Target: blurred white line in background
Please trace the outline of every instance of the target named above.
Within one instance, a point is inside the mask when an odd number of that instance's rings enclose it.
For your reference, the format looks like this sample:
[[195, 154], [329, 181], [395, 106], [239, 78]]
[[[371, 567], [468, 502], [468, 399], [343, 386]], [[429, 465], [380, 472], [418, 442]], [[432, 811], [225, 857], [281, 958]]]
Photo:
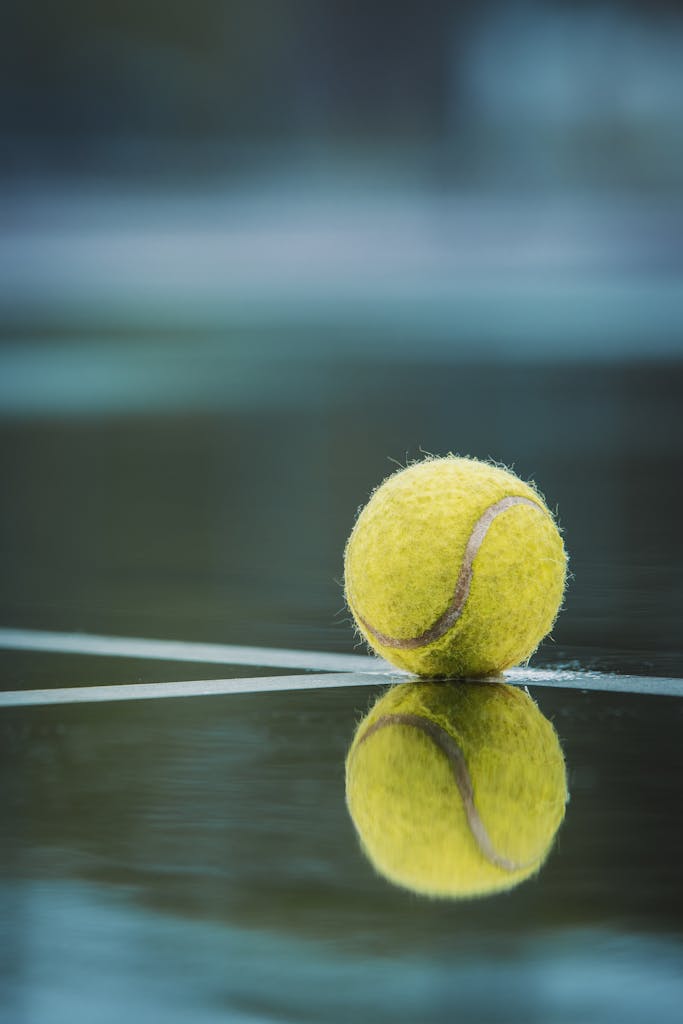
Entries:
[[227, 665], [239, 665], [306, 670], [317, 672], [383, 671], [387, 669], [386, 663], [364, 655], [341, 654], [225, 644], [175, 641], [126, 637], [115, 637], [75, 633], [0, 628], [0, 649], [9, 649], [56, 653], [94, 655]]

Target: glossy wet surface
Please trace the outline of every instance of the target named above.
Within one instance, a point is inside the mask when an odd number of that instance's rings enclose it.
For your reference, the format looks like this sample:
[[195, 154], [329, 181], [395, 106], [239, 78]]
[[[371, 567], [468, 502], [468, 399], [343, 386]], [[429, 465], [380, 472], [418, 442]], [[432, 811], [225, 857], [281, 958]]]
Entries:
[[452, 1020], [453, 1003], [471, 1020], [640, 1020], [647, 1006], [663, 1021], [675, 1021], [682, 995], [683, 918], [678, 877], [683, 838], [679, 814], [683, 712], [678, 699], [535, 689], [534, 696], [558, 732], [566, 756], [571, 798], [555, 848], [540, 874], [510, 893], [461, 903], [430, 901], [394, 887], [375, 873], [360, 851], [344, 802], [344, 759], [356, 722], [380, 688], [350, 687], [331, 691], [236, 696], [2, 711], [3, 799], [4, 1010], [7, 1021], [143, 1018], [154, 1020], [334, 1020]]
[[[555, 846], [540, 875], [503, 895], [457, 903], [426, 900], [393, 886], [374, 872], [362, 853], [344, 803], [344, 758], [358, 720], [387, 681], [349, 676], [336, 688], [0, 708], [2, 918], [0, 1019], [10, 1024], [141, 1021], [359, 1021], [606, 1022], [677, 1021], [683, 1001], [683, 911], [680, 882], [683, 706], [665, 679], [681, 677], [681, 363], [672, 356], [653, 358], [645, 343], [629, 360], [569, 356], [562, 345], [517, 357], [513, 346], [492, 355], [505, 328], [491, 320], [492, 346], [443, 339], [426, 354], [406, 330], [396, 359], [387, 332], [304, 327], [299, 334], [217, 328], [184, 336], [70, 328], [8, 337], [0, 358], [12, 373], [24, 358], [41, 399], [31, 403], [31, 388], [3, 394], [0, 460], [3, 481], [0, 625], [8, 628], [294, 649], [311, 653], [358, 653], [341, 595], [342, 551], [357, 508], [394, 463], [427, 451], [493, 457], [534, 478], [560, 516], [573, 570], [565, 610], [532, 665], [613, 672], [658, 679], [659, 695], [590, 691], [577, 678], [559, 677], [560, 687], [530, 686], [566, 753], [571, 800]], [[30, 650], [0, 649], [4, 691], [300, 674], [307, 670], [264, 655], [262, 665], [176, 658]]]

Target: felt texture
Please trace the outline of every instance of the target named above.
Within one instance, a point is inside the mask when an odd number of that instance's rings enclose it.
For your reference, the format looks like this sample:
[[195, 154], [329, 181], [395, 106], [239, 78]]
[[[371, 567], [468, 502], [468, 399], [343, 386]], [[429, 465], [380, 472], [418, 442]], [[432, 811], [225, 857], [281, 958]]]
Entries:
[[[526, 692], [503, 683], [417, 682], [397, 685], [383, 695], [359, 725], [346, 760], [346, 803], [365, 853], [379, 873], [400, 886], [430, 897], [464, 898], [509, 889], [540, 870], [564, 816], [567, 792], [564, 758], [555, 730]], [[466, 809], [466, 789], [452, 760], [427, 732], [413, 724], [397, 724], [394, 719], [403, 716], [412, 722], [421, 717], [447, 735], [459, 750], [471, 787], [473, 808]], [[471, 821], [478, 822], [489, 846], [483, 848]]]
[[[377, 653], [398, 667], [423, 676], [478, 676], [495, 673], [527, 660], [553, 625], [564, 595], [567, 560], [563, 542], [552, 516], [538, 491], [505, 469], [476, 460], [451, 456], [424, 460], [394, 474], [378, 487], [358, 516], [344, 553], [345, 596], [359, 631]], [[431, 629], [438, 634], [449, 607], [456, 620], [442, 634], [419, 639]]]

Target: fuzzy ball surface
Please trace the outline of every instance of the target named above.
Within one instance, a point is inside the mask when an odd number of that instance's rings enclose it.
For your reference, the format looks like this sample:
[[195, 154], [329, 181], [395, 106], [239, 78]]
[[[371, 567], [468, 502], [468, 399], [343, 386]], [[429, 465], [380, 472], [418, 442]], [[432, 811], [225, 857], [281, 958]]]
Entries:
[[564, 757], [554, 728], [524, 691], [502, 683], [414, 682], [391, 687], [359, 724], [346, 761], [346, 802], [365, 853], [378, 872], [397, 885], [426, 896], [463, 899], [509, 889], [540, 870], [564, 816], [567, 793]]
[[498, 672], [527, 660], [553, 625], [564, 595], [567, 560], [562, 538], [540, 492], [509, 471], [478, 460], [451, 456], [424, 460], [392, 475], [375, 490], [366, 506], [361, 510], [346, 547], [344, 561], [345, 596], [358, 628], [375, 652], [399, 668], [427, 677], [475, 677]]

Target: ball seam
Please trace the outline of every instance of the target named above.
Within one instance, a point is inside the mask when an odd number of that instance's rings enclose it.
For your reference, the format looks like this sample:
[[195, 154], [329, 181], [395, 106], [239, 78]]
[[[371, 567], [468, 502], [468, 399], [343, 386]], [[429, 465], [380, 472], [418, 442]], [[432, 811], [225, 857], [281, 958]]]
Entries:
[[445, 730], [435, 722], [421, 716], [407, 713], [393, 713], [381, 717], [371, 724], [359, 738], [354, 749], [356, 749], [378, 730], [393, 725], [404, 725], [419, 729], [430, 738], [447, 758], [462, 801], [469, 829], [483, 857], [492, 864], [509, 873], [527, 869], [538, 863], [538, 856], [526, 862], [516, 862], [499, 854], [494, 845], [478, 812], [475, 801], [472, 781], [464, 754], [456, 740]]
[[523, 503], [547, 515], [547, 510], [536, 502], [521, 496], [508, 496], [487, 507], [474, 524], [466, 545], [463, 558], [451, 601], [446, 609], [433, 624], [417, 636], [409, 638], [400, 638], [388, 636], [376, 628], [354, 609], [349, 595], [349, 602], [357, 619], [379, 644], [387, 648], [402, 649], [413, 649], [425, 646], [443, 637], [455, 624], [463, 613], [470, 589], [473, 575], [473, 563], [491, 525], [496, 518], [510, 508]]

